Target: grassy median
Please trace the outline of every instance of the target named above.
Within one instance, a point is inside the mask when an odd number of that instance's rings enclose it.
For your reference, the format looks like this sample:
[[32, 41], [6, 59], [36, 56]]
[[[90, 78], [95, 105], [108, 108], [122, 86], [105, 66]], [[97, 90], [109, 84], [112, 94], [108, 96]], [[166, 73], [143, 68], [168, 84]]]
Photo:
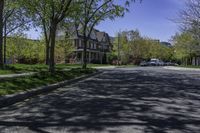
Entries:
[[89, 74], [90, 74], [96, 71], [95, 69], [88, 69], [84, 70], [79, 68], [75, 68], [68, 71], [56, 71], [53, 75], [46, 71], [42, 71], [32, 76], [20, 77], [21, 78], [4, 79], [0, 81], [0, 96], [4, 95], [11, 94], [19, 92], [28, 90], [34, 88], [51, 84], [59, 82], [66, 80], [73, 79], [82, 75]]

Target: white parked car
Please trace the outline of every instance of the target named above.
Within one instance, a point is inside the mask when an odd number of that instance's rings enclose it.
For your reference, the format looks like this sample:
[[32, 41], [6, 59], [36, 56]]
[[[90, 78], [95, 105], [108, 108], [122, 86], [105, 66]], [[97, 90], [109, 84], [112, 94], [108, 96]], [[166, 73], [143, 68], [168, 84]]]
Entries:
[[149, 65], [154, 66], [158, 66], [159, 64], [159, 59], [151, 59], [149, 63]]
[[164, 66], [164, 62], [158, 59], [151, 59], [149, 63], [149, 65], [154, 66]]

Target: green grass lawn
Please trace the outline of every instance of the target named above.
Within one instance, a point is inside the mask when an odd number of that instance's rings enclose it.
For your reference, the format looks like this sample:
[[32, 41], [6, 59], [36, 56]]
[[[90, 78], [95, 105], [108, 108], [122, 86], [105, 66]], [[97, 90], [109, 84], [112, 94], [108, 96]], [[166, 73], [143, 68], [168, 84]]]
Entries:
[[18, 78], [9, 79], [5, 80], [1, 80], [0, 83], [0, 96], [10, 94], [16, 93], [21, 91], [25, 91], [34, 88], [51, 84], [66, 80], [75, 78], [76, 77], [86, 74], [89, 74], [94, 72], [95, 71], [97, 70], [93, 69], [89, 69], [85, 70], [79, 69], [72, 69], [69, 71], [56, 71], [54, 75], [52, 75], [48, 72], [46, 71], [42, 71], [37, 74], [36, 74], [33, 76], [29, 76]]
[[[7, 69], [19, 72], [37, 72], [44, 71], [48, 71], [48, 65], [42, 64], [29, 65], [25, 64], [13, 64], [11, 65], [7, 65]], [[80, 64], [58, 64], [54, 67], [56, 67], [56, 70], [70, 69], [73, 68], [80, 68], [83, 66]], [[88, 68], [94, 67], [105, 66], [110, 66], [112, 65], [100, 64], [88, 64]]]
[[[5, 70], [1, 70], [0, 68], [0, 75], [11, 74], [20, 73], [31, 72], [35, 72], [48, 71], [48, 65], [42, 64], [36, 64], [32, 65], [26, 64], [9, 64], [11, 65], [6, 65], [6, 69]], [[76, 68], [80, 68], [83, 66], [80, 64], [57, 64], [55, 67], [57, 71], [68, 69]], [[98, 67], [113, 66], [114, 65], [106, 64], [87, 64], [88, 69], [89, 68]], [[118, 67], [135, 67], [135, 65], [122, 65], [120, 66], [115, 66]]]
[[[17, 73], [34, 72], [38, 72], [37, 74], [30, 76], [7, 79], [0, 80], [0, 96], [3, 95], [17, 93], [17, 92], [29, 90], [29, 89], [47, 85], [74, 78], [82, 75], [91, 73], [97, 70], [90, 68], [92, 67], [105, 66], [109, 66], [111, 65], [92, 64], [88, 64], [88, 68], [90, 69], [82, 70], [81, 68], [81, 64], [57, 64], [56, 67], [56, 71], [54, 75], [51, 75], [48, 71], [48, 65], [42, 64], [29, 65], [25, 64], [13, 64], [11, 65], [7, 65], [4, 70], [1, 70], [0, 68], [0, 75], [13, 74]], [[65, 69], [69, 69], [69, 71], [62, 71]]]
[[31, 72], [29, 71], [34, 72], [47, 71], [48, 70], [48, 66], [44, 64], [37, 64], [33, 65], [23, 64], [10, 64], [12, 65], [8, 65], [7, 64], [6, 69], [13, 70], [20, 72]]
[[15, 71], [9, 70], [0, 70], [0, 75], [4, 75], [17, 73]]

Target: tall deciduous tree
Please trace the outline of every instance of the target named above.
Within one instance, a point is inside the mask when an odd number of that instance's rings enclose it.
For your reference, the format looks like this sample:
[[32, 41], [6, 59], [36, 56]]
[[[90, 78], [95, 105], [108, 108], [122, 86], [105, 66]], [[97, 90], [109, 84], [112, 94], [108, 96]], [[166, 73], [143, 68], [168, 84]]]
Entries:
[[[129, 31], [124, 31], [117, 34], [120, 35], [120, 39], [117, 38], [119, 37], [116, 37], [113, 49], [112, 55], [110, 59], [114, 61], [118, 58], [115, 57], [117, 57], [119, 53], [120, 61], [123, 64], [133, 63], [138, 65], [142, 60], [149, 60], [152, 58], [156, 58], [160, 59], [164, 61], [169, 61], [173, 60], [173, 55], [174, 51], [172, 47], [170, 47], [163, 45], [158, 41], [157, 40], [141, 36], [138, 30], [131, 30]], [[118, 40], [120, 40], [119, 42], [118, 44]]]
[[175, 45], [175, 54], [176, 58], [186, 65], [191, 65], [192, 63], [192, 57], [199, 54], [200, 52], [200, 48], [198, 44], [198, 41], [192, 37], [194, 36], [189, 32], [182, 32], [184, 33], [177, 34], [173, 37], [173, 41]]
[[117, 17], [122, 17], [124, 14], [128, 9], [127, 8], [131, 1], [135, 1], [133, 0], [125, 0], [123, 4], [123, 2], [119, 4], [116, 0], [77, 0], [81, 3], [79, 9], [81, 10], [75, 14], [75, 26], [77, 29], [77, 31], [78, 35], [83, 37], [84, 48], [83, 57], [83, 64], [82, 68], [85, 69], [86, 69], [87, 65], [87, 44], [91, 34], [94, 29], [94, 27], [102, 21], [103, 21], [108, 18], [113, 19]]
[[183, 29], [191, 32], [195, 38], [196, 39], [200, 42], [200, 1], [198, 0], [188, 0], [186, 1], [186, 5], [185, 9], [183, 9], [180, 13], [180, 19], [181, 19], [180, 21], [182, 25], [182, 27]]
[[4, 63], [3, 62], [3, 14], [4, 4], [4, 0], [1, 0], [0, 3], [0, 67], [3, 67]]
[[26, 11], [19, 5], [18, 5], [16, 1], [10, 0], [6, 0], [5, 2], [3, 18], [3, 26], [4, 26], [3, 30], [4, 34], [3, 32], [4, 39], [3, 43], [4, 49], [4, 63], [6, 63], [6, 41], [8, 35], [18, 32], [18, 33], [28, 29], [30, 21], [30, 20], [27, 16]]
[[49, 52], [49, 71], [53, 73], [55, 69], [55, 63], [54, 58], [55, 50], [56, 34], [59, 23], [61, 22], [69, 15], [71, 7], [72, 7], [73, 0], [36, 0], [32, 1], [32, 0], [25, 1], [21, 0], [21, 2], [28, 10], [33, 17], [37, 17], [36, 23], [43, 27], [43, 29], [45, 33], [45, 39], [47, 44], [48, 42], [50, 49], [49, 47], [49, 51], [47, 48], [47, 52]]
[[27, 3], [29, 2], [24, 3], [22, 0], [21, 3], [22, 4], [25, 6], [26, 10], [27, 11], [29, 16], [32, 18], [33, 24], [34, 27], [38, 27], [41, 28], [44, 36], [46, 47], [46, 65], [50, 64], [49, 63], [50, 41], [49, 35], [50, 29], [50, 19], [51, 15], [50, 8], [47, 6], [51, 6], [49, 5], [49, 1], [45, 0], [42, 1], [36, 0], [31, 2]]
[[177, 34], [173, 39], [175, 41], [176, 51], [176, 55], [177, 55], [179, 59], [180, 57], [184, 58], [185, 61], [181, 61], [186, 63], [184, 64], [191, 64], [192, 62], [192, 57], [199, 56], [200, 56], [200, 1], [198, 0], [187, 0], [185, 4], [185, 8], [181, 11], [179, 15], [180, 17], [180, 21], [182, 30], [183, 30], [181, 34]]

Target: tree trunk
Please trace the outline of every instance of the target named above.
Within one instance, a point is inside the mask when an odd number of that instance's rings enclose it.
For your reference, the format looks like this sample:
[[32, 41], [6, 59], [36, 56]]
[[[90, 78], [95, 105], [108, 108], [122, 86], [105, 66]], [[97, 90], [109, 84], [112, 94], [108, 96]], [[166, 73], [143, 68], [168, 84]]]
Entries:
[[55, 63], [54, 59], [55, 49], [54, 51], [55, 47], [55, 40], [56, 36], [57, 24], [54, 22], [52, 22], [50, 29], [50, 53], [49, 68], [49, 72], [54, 73], [55, 71]]
[[49, 65], [49, 55], [50, 51], [49, 42], [46, 41], [46, 60], [45, 61], [46, 65]]
[[7, 28], [6, 21], [4, 23], [4, 44], [3, 42], [4, 50], [4, 56], [3, 54], [4, 60], [4, 64], [6, 64], [6, 55], [7, 57], [6, 53], [7, 49], [6, 51], [7, 47], [6, 48], [7, 44], [7, 39], [6, 41], [7, 37], [7, 33], [6, 32]]
[[84, 45], [83, 58], [83, 62], [82, 69], [86, 69], [87, 67], [87, 44], [88, 40], [86, 36], [84, 34], [83, 40], [84, 38], [83, 43], [84, 41]]
[[4, 66], [3, 59], [3, 14], [4, 4], [4, 0], [1, 0], [0, 3], [0, 67], [3, 67]]
[[[49, 57], [50, 49], [49, 44], [50, 46], [49, 42], [51, 42], [49, 40], [48, 33], [46, 25], [44, 18], [42, 21], [43, 25], [43, 29], [45, 38], [46, 48], [46, 60], [45, 61], [46, 65], [49, 65]], [[49, 36], [50, 36], [50, 35], [49, 34]]]
[[64, 54], [65, 58], [64, 56], [65, 64], [70, 63], [72, 62], [66, 60], [68, 60], [67, 48], [65, 46], [64, 49]]

